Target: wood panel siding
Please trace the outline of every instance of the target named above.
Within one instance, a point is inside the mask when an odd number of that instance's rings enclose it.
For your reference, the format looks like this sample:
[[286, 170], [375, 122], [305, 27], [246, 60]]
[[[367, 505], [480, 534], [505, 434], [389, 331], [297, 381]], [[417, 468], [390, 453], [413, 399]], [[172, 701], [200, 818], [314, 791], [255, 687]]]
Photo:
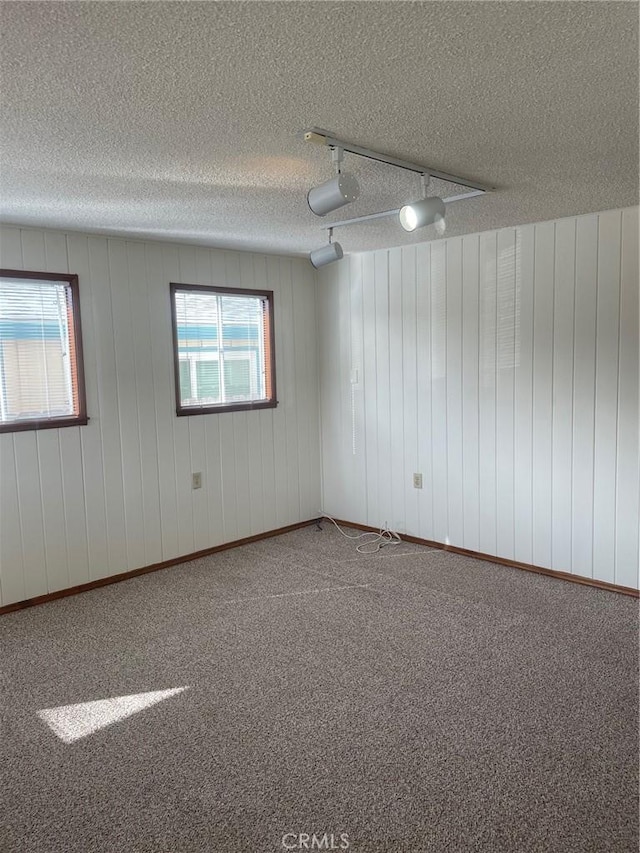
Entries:
[[[323, 462], [323, 510], [331, 515], [374, 527], [387, 526], [405, 534], [508, 560], [633, 588], [639, 585], [638, 324], [638, 208], [628, 208], [352, 256], [318, 272], [321, 407]], [[423, 475], [423, 490], [413, 489], [413, 472]], [[357, 426], [357, 440], [353, 442], [351, 419]]]
[[[315, 275], [308, 261], [177, 245], [4, 226], [0, 227], [0, 262], [2, 267], [78, 274], [89, 423], [85, 426], [0, 435], [0, 607], [186, 555], [317, 516], [320, 499], [315, 287]], [[176, 418], [169, 292], [170, 281], [274, 291], [279, 406], [275, 409]], [[202, 488], [193, 491], [190, 479], [193, 471], [202, 472]]]

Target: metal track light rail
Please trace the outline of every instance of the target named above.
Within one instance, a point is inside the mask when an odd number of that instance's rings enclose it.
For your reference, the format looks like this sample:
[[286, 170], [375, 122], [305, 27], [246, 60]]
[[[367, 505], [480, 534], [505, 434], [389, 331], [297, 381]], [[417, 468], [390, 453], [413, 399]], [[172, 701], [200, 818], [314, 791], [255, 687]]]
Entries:
[[[310, 262], [317, 268], [341, 259], [344, 255], [340, 244], [332, 242], [333, 228], [390, 217], [398, 217], [399, 223], [404, 230], [410, 232], [423, 227], [433, 225], [440, 236], [445, 233], [445, 204], [485, 194], [495, 188], [462, 176], [446, 173], [428, 166], [407, 161], [338, 139], [326, 130], [314, 127], [301, 132], [303, 141], [330, 148], [332, 161], [337, 173], [335, 177], [308, 191], [307, 202], [312, 212], [319, 216], [323, 216], [357, 199], [359, 194], [359, 187], [355, 176], [342, 172], [341, 166], [344, 152], [419, 174], [421, 179], [421, 198], [395, 209], [377, 212], [332, 223], [324, 227], [329, 233], [329, 243], [310, 252]], [[469, 191], [444, 198], [428, 195], [431, 177], [465, 188]]]
[[328, 131], [315, 127], [302, 131], [302, 137], [304, 141], [333, 148], [339, 148], [346, 152], [365, 158], [388, 164], [405, 170], [427, 175], [452, 183], [485, 193], [491, 191], [495, 188], [468, 178], [440, 171], [429, 166], [414, 163], [401, 159], [338, 139]]

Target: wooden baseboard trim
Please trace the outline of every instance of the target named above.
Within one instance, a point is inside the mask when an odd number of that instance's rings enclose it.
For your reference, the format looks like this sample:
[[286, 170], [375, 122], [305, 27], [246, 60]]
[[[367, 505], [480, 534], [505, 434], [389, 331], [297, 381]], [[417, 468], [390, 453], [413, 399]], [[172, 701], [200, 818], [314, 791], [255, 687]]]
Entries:
[[57, 599], [74, 595], [94, 589], [134, 578], [149, 573], [168, 568], [222, 551], [276, 536], [315, 524], [320, 520], [315, 518], [289, 525], [273, 530], [225, 543], [168, 560], [81, 584], [0, 607], [0, 616], [22, 609], [50, 602]]
[[[405, 541], [430, 547], [512, 568], [515, 568], [555, 578], [634, 597], [640, 599], [640, 590], [603, 581], [593, 579], [557, 570], [553, 570], [522, 562], [507, 559], [492, 555], [409, 535], [401, 534], [401, 538]], [[335, 519], [338, 524], [369, 532], [379, 532], [378, 528], [339, 519]]]
[[[0, 616], [9, 613], [130, 579], [187, 562], [222, 551], [276, 536], [315, 524], [320, 520], [315, 518], [262, 533], [225, 543], [158, 563], [81, 584], [0, 607]], [[409, 535], [402, 534], [401, 538], [405, 541], [430, 547], [512, 568], [516, 568], [583, 585], [590, 586], [640, 599], [640, 590], [611, 583], [495, 556]], [[335, 519], [338, 524], [369, 532], [378, 532], [377, 528], [341, 519]]]

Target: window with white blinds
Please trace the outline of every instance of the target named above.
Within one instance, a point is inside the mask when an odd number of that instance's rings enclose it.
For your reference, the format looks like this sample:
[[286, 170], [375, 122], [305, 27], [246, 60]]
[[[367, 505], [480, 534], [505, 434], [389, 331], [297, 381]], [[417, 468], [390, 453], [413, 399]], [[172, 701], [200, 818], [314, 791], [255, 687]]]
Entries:
[[269, 291], [254, 291], [203, 286], [171, 284], [177, 412], [181, 415], [273, 407], [277, 404], [275, 393], [275, 358], [273, 338], [273, 293]]
[[83, 376], [77, 275], [0, 270], [0, 432], [87, 424]]

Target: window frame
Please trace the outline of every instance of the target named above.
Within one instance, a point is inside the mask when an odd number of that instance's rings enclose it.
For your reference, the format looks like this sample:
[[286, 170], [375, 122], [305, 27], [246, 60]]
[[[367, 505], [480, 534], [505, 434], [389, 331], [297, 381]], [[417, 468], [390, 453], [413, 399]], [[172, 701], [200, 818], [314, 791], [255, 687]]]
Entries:
[[0, 422], [0, 433], [5, 433], [45, 429], [54, 429], [66, 427], [87, 425], [89, 419], [87, 414], [85, 381], [80, 309], [79, 286], [78, 274], [4, 269], [0, 270], [0, 278], [14, 278], [30, 280], [39, 280], [57, 283], [63, 282], [67, 284], [71, 293], [71, 304], [73, 343], [75, 351], [75, 382], [77, 387], [78, 409], [78, 414], [73, 416], [64, 416], [48, 418], [35, 418], [9, 422]]
[[[171, 317], [173, 346], [174, 378], [176, 407], [176, 415], [180, 417], [208, 414], [276, 408], [278, 404], [276, 385], [274, 291], [249, 288], [239, 288], [208, 285], [196, 285], [170, 282]], [[271, 398], [267, 400], [239, 402], [222, 404], [211, 404], [195, 407], [181, 405], [178, 333], [175, 294], [182, 291], [191, 292], [211, 292], [225, 295], [255, 297], [266, 300], [268, 313], [269, 352], [268, 367], [270, 375]]]

